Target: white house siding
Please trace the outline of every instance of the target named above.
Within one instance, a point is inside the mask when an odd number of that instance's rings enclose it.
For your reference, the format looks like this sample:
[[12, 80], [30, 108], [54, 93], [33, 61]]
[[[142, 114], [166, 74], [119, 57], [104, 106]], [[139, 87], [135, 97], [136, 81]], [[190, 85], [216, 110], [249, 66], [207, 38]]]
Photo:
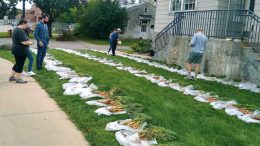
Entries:
[[[231, 10], [238, 9], [242, 10], [240, 9], [245, 9], [246, 1], [248, 0], [219, 0], [218, 3], [218, 9], [221, 10], [227, 10], [229, 8]], [[229, 4], [230, 1], [230, 6]]]
[[[152, 39], [153, 35], [154, 29], [151, 28], [152, 25], [154, 25], [155, 13], [155, 7], [152, 5], [147, 3], [143, 3], [143, 4], [138, 5], [128, 8], [127, 7], [128, 21], [128, 25], [123, 35], [121, 35], [121, 37], [128, 38], [138, 38], [142, 37], [141, 34], [141, 28], [139, 16], [140, 15], [151, 15], [152, 17], [148, 23], [147, 26], [147, 37], [143, 37], [146, 39]], [[148, 11], [147, 14], [144, 13], [144, 8], [147, 7], [148, 7]]]
[[214, 10], [218, 9], [218, 1], [220, 0], [197, 0], [197, 9], [195, 10]]
[[[156, 14], [155, 21], [155, 33], [157, 33], [159, 32], [171, 22], [174, 18], [174, 13], [172, 12], [170, 12], [170, 7], [171, 5], [170, 0], [157, 0]], [[197, 0], [197, 5], [196, 10], [214, 10], [218, 9], [218, 0]]]
[[158, 33], [159, 32], [167, 25], [172, 21], [174, 17], [172, 16], [174, 15], [169, 15], [169, 7], [170, 9], [169, 4], [170, 4], [169, 0], [157, 0], [156, 12], [155, 21], [155, 29], [154, 31]]
[[258, 15], [260, 18], [260, 0], [255, 0], [255, 10], [254, 10], [257, 16]]

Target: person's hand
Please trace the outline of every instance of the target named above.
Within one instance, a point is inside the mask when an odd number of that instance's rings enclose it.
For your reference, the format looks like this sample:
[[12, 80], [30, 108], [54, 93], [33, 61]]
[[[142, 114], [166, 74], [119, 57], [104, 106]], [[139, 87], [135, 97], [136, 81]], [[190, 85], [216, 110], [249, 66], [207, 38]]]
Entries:
[[44, 45], [42, 41], [39, 41], [39, 46], [41, 47], [45, 46]]
[[122, 43], [122, 41], [121, 40], [117, 40], [117, 42], [120, 46]]
[[30, 45], [34, 44], [34, 42], [28, 41], [29, 46]]

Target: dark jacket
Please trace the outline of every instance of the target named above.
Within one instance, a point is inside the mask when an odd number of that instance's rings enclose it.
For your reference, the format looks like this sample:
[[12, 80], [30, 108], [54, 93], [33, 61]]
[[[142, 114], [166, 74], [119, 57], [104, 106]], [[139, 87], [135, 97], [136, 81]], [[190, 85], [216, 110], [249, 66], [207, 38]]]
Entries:
[[48, 24], [44, 24], [44, 23], [40, 21], [37, 25], [34, 32], [34, 37], [37, 41], [41, 41], [46, 45], [48, 45], [49, 41], [49, 33], [47, 25]]
[[110, 41], [114, 44], [117, 44], [118, 36], [118, 32], [113, 32], [111, 36], [111, 37]]

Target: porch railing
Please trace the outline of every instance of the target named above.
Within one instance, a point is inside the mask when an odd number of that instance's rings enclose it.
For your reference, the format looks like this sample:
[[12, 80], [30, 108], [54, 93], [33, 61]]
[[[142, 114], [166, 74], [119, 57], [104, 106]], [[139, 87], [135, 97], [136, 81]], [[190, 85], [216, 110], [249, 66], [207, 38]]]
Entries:
[[260, 18], [252, 12], [248, 10], [209, 10], [205, 11], [199, 11], [177, 12], [174, 15], [174, 20], [168, 25], [159, 33], [156, 36], [153, 42], [153, 49], [157, 52], [165, 48], [169, 44], [169, 40], [170, 36], [177, 36], [186, 35], [191, 36], [195, 33], [198, 28], [202, 28], [205, 35], [209, 37], [222, 38], [242, 39], [250, 44], [253, 48], [259, 49], [260, 37]]

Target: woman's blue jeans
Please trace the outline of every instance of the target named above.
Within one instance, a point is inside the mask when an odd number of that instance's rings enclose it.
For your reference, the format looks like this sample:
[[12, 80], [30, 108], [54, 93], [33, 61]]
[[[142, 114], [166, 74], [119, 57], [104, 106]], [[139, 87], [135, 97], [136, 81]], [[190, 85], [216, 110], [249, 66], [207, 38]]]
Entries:
[[32, 71], [32, 68], [34, 60], [32, 53], [30, 50], [31, 49], [26, 49], [26, 56], [28, 57], [29, 61], [28, 68], [28, 72]]

